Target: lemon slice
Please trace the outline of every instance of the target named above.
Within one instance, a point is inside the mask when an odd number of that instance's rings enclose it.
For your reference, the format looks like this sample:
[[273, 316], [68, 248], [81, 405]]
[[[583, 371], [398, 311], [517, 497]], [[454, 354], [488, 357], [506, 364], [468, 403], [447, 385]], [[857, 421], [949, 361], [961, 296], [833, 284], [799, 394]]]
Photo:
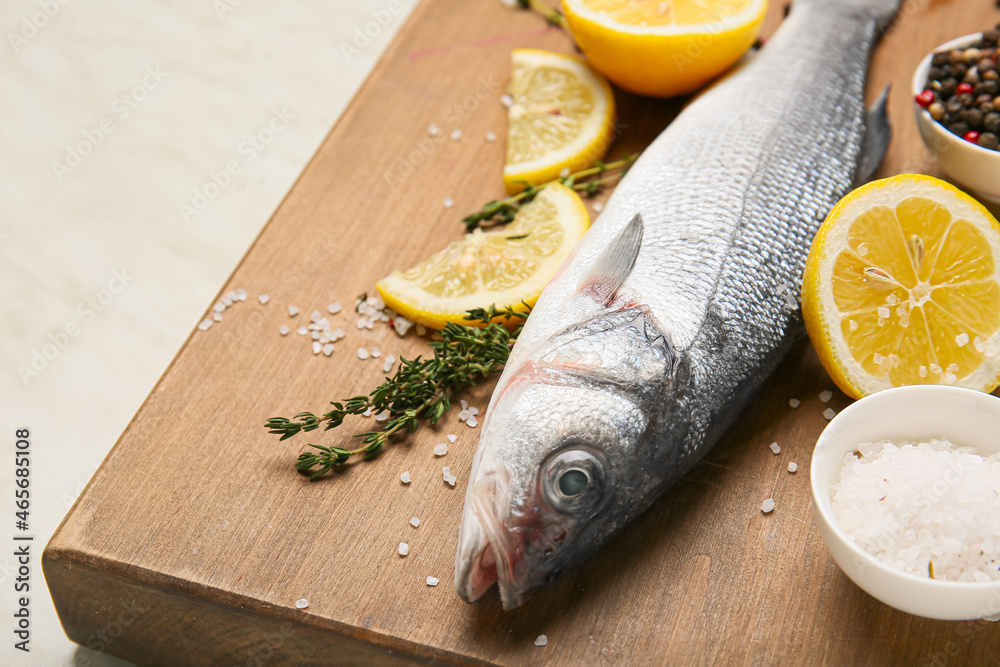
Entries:
[[856, 398], [895, 386], [918, 384], [947, 384], [991, 392], [1000, 382], [1000, 274], [996, 260], [1000, 253], [1000, 225], [980, 203], [947, 183], [924, 175], [905, 174], [868, 184], [847, 195], [827, 217], [815, 239], [806, 264], [801, 304], [809, 335], [824, 366], [841, 390]]
[[574, 38], [593, 65], [620, 87], [639, 94], [661, 97], [669, 97], [693, 92], [731, 67], [755, 42], [767, 8], [767, 0], [577, 0], [562, 0], [563, 10]]
[[589, 216], [579, 194], [560, 184], [551, 184], [520, 210], [510, 224], [500, 231], [484, 232], [480, 228], [405, 272], [395, 272], [377, 284], [377, 289], [387, 305], [407, 318], [433, 328], [440, 329], [448, 322], [468, 324], [463, 318], [467, 310], [491, 306], [524, 309], [522, 301], [532, 306], [589, 226]]
[[504, 171], [504, 181], [508, 194], [515, 194], [523, 190], [526, 182], [535, 185], [557, 179], [565, 168], [573, 172], [589, 167], [606, 154], [613, 137], [615, 106], [612, 91], [606, 80], [577, 57], [534, 49], [517, 49], [512, 52], [512, 73], [510, 87], [512, 102], [508, 112], [507, 156]]

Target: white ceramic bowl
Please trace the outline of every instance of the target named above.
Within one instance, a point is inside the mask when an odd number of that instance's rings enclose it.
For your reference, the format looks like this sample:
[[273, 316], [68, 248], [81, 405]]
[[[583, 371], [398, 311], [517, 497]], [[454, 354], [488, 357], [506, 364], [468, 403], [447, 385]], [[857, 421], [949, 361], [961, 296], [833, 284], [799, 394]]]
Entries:
[[[933, 119], [927, 110], [913, 102], [918, 128], [922, 138], [929, 151], [938, 159], [944, 172], [959, 185], [986, 202], [1000, 205], [1000, 152], [984, 148], [955, 135]], [[931, 64], [932, 52], [920, 64], [915, 72], [912, 84], [914, 97], [924, 90]], [[955, 39], [938, 47], [934, 52], [968, 46], [981, 39], [981, 32]]]
[[947, 439], [957, 445], [974, 447], [980, 454], [989, 455], [1000, 451], [1000, 398], [969, 389], [930, 385], [888, 389], [859, 400], [841, 412], [829, 423], [817, 442], [811, 461], [811, 487], [820, 532], [833, 558], [850, 579], [869, 594], [888, 605], [915, 615], [944, 620], [966, 620], [1000, 616], [1000, 581], [985, 583], [952, 582], [923, 578], [902, 572], [880, 562], [853, 543], [834, 518], [829, 487], [839, 479], [845, 453], [856, 450], [858, 444], [886, 439], [897, 441], [925, 441], [932, 438]]

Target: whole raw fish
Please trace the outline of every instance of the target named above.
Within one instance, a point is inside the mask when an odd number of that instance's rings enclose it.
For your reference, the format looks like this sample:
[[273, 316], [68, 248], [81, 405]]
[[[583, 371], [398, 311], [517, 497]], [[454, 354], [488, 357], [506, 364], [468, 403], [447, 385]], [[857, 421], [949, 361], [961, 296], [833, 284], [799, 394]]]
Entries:
[[810, 243], [822, 219], [854, 183], [868, 178], [883, 158], [890, 137], [883, 100], [867, 115], [863, 103], [869, 56], [881, 28], [894, 17], [899, 0], [796, 0], [793, 11], [767, 45], [734, 73], [695, 99], [647, 150], [618, 187], [600, 218], [539, 300], [519, 338], [489, 406], [474, 462], [460, 531], [455, 582], [458, 594], [471, 603], [498, 581], [504, 608], [516, 608], [548, 581], [592, 555], [696, 464], [738, 415], [786, 353], [800, 329], [798, 289]]

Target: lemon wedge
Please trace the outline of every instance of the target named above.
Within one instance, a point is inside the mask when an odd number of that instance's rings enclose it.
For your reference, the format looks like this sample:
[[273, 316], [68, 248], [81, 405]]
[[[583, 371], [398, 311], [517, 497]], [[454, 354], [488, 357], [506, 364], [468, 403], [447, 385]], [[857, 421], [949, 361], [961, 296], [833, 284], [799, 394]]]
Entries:
[[693, 92], [730, 68], [755, 42], [767, 8], [767, 0], [562, 0], [563, 10], [574, 38], [593, 65], [620, 87], [639, 94], [660, 97], [669, 97]]
[[504, 170], [504, 181], [508, 194], [516, 194], [523, 190], [526, 183], [538, 185], [556, 179], [562, 174], [587, 168], [606, 154], [613, 137], [615, 106], [612, 91], [606, 80], [578, 57], [534, 49], [517, 49], [512, 52], [512, 69], [510, 92], [512, 103], [508, 111], [507, 155]]
[[802, 295], [803, 316], [812, 342], [825, 368], [842, 391], [856, 398], [895, 386], [919, 384], [947, 384], [990, 392], [1000, 383], [1000, 272], [996, 263], [1000, 248], [1000, 225], [979, 202], [945, 182], [923, 175], [905, 174], [867, 184], [847, 195], [831, 212], [815, 237], [806, 265]]
[[589, 215], [579, 195], [571, 189], [557, 183], [548, 186], [518, 212], [512, 222], [500, 231], [483, 232], [480, 228], [407, 271], [395, 272], [377, 284], [377, 289], [386, 304], [406, 318], [439, 330], [448, 322], [468, 324], [463, 318], [467, 310], [495, 305], [499, 308], [508, 307], [524, 310], [523, 302], [532, 305], [589, 227]]

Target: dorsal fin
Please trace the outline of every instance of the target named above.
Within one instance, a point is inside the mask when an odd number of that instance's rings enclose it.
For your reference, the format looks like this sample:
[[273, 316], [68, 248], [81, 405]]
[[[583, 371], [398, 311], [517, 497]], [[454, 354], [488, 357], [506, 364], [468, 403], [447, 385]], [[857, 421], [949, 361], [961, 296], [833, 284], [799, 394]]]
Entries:
[[624, 228], [601, 253], [590, 272], [582, 282], [580, 289], [586, 292], [602, 305], [606, 306], [613, 301], [619, 289], [633, 270], [643, 238], [644, 227], [641, 214], [636, 214]]

